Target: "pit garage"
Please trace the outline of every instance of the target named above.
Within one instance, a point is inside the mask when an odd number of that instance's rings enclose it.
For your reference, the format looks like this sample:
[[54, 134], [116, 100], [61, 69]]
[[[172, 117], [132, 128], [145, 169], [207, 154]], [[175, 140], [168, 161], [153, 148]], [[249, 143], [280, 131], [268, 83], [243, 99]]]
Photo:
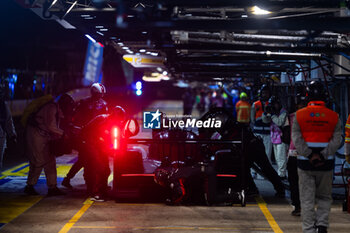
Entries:
[[[233, 120], [232, 109], [226, 107], [229, 100], [239, 92], [246, 92], [250, 103], [260, 98], [259, 91], [263, 85], [269, 86], [272, 95], [277, 96], [284, 107], [292, 113], [297, 97], [307, 96], [307, 88], [315, 79], [326, 87], [327, 106], [338, 114], [344, 131], [349, 112], [350, 36], [350, 2], [342, 0], [249, 0], [184, 1], [179, 0], [5, 0], [0, 3], [2, 36], [0, 66], [1, 84], [6, 92], [6, 102], [12, 113], [18, 134], [17, 145], [9, 142], [0, 176], [0, 232], [249, 232], [301, 232], [301, 217], [291, 215], [290, 185], [287, 180], [282, 182], [286, 192], [281, 196], [275, 195], [274, 187], [259, 166], [249, 163], [247, 150], [254, 148], [249, 138], [251, 134]], [[119, 141], [119, 135], [115, 134], [114, 150], [110, 157], [109, 198], [102, 202], [92, 201], [85, 191], [84, 172], [80, 171], [71, 182], [73, 189], [64, 188], [61, 184], [68, 171], [77, 160], [77, 150], [57, 158], [57, 185], [66, 195], [47, 197], [45, 175], [41, 175], [36, 186], [39, 195], [29, 196], [23, 193], [29, 170], [28, 160], [25, 156], [24, 141], [19, 137], [25, 131], [19, 122], [24, 110], [32, 100], [48, 94], [56, 95], [68, 92], [76, 102], [89, 95], [89, 86], [94, 82], [101, 82], [107, 89], [106, 100], [110, 106], [120, 105], [124, 108], [130, 121], [126, 124], [129, 137]], [[336, 154], [332, 194], [333, 201], [328, 232], [348, 232], [350, 222], [349, 187], [350, 165], [345, 162], [343, 142]], [[171, 195], [161, 177], [176, 176], [179, 171], [192, 174], [177, 179], [182, 198], [167, 201]], [[212, 99], [224, 95], [225, 107], [211, 102], [208, 107], [200, 108], [201, 97]], [[185, 114], [185, 96], [190, 89], [194, 99], [190, 114]], [[251, 196], [248, 187], [250, 175], [259, 192]], [[155, 126], [151, 123], [159, 117], [161, 126]], [[171, 170], [161, 172], [167, 162]], [[213, 179], [217, 188], [212, 191]], [[273, 170], [278, 166], [271, 161]]]

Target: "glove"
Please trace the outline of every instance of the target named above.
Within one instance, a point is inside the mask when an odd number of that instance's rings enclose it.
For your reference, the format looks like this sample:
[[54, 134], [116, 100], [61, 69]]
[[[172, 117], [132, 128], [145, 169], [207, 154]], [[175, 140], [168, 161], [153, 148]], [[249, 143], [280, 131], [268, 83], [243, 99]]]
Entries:
[[349, 163], [350, 165], [350, 153], [349, 155], [345, 155], [345, 158], [348, 164]]

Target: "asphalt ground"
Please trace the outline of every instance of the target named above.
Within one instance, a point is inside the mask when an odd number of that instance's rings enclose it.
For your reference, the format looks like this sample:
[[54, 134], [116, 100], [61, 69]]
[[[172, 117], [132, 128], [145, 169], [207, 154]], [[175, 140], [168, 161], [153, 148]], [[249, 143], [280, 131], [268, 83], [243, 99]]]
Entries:
[[[57, 232], [61, 233], [70, 232], [192, 232], [301, 232], [300, 218], [289, 215], [293, 208], [289, 205], [288, 196], [284, 199], [275, 198], [272, 186], [269, 182], [263, 179], [255, 180], [260, 191], [260, 196], [248, 199], [247, 206], [243, 208], [239, 205], [227, 206], [168, 206], [162, 203], [150, 203], [137, 199], [121, 203], [111, 199], [104, 202], [92, 202], [85, 193], [85, 187], [81, 170], [72, 181], [74, 189], [70, 190], [61, 187], [67, 194], [63, 196], [47, 197], [45, 177], [41, 176], [36, 188], [41, 195], [37, 196], [28, 196], [23, 193], [28, 169], [28, 163], [23, 163], [1, 173], [0, 179], [0, 221], [1, 225], [0, 232]], [[330, 232], [349, 232], [350, 220], [350, 214], [342, 211], [342, 203], [339, 199], [335, 201], [332, 207]], [[59, 185], [77, 156], [73, 154], [59, 157], [57, 162], [58, 178]], [[114, 179], [110, 175], [110, 182]]]
[[[132, 199], [122, 202], [111, 199], [104, 202], [92, 202], [86, 194], [82, 171], [72, 180], [73, 190], [66, 189], [60, 185], [64, 177], [76, 159], [76, 154], [65, 155], [57, 159], [58, 184], [67, 194], [63, 196], [49, 197], [45, 196], [47, 191], [45, 176], [41, 176], [35, 188], [41, 194], [37, 196], [28, 196], [23, 193], [29, 168], [26, 159], [19, 153], [13, 153], [17, 150], [12, 150], [12, 154], [6, 158], [7, 162], [0, 175], [0, 233], [5, 232], [33, 232], [38, 233], [45, 232], [56, 232], [61, 233], [70, 232], [124, 232], [210, 232], [288, 232], [292, 233], [301, 232], [301, 223], [300, 217], [295, 217], [290, 214], [293, 209], [290, 204], [288, 190], [286, 198], [275, 198], [273, 188], [270, 183], [259, 176], [255, 181], [261, 194], [254, 198], [248, 198], [246, 208], [239, 205], [227, 206], [168, 206], [160, 202], [154, 203], [138, 199]], [[338, 233], [349, 232], [350, 224], [350, 214], [342, 211], [342, 200], [344, 192], [342, 188], [334, 188], [335, 199], [332, 207], [329, 232]], [[147, 138], [148, 133], [140, 131], [140, 138]], [[337, 176], [336, 181], [341, 183], [341, 179]], [[109, 179], [111, 184], [113, 179], [111, 175]], [[156, 105], [152, 108], [157, 108], [162, 105]]]

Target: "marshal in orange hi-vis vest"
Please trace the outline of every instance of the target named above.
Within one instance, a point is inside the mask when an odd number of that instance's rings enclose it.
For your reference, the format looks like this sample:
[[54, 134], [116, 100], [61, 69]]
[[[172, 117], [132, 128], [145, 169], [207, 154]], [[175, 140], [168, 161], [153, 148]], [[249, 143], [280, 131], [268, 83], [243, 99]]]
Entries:
[[338, 121], [338, 114], [331, 110], [326, 107], [324, 101], [311, 101], [307, 107], [300, 110], [296, 112], [296, 118], [299, 124], [303, 138], [309, 147], [314, 147], [323, 148], [327, 146], [333, 135], [336, 126]]
[[237, 102], [236, 107], [237, 117], [237, 121], [241, 123], [249, 123], [250, 121], [250, 117], [251, 105], [246, 101], [241, 100]]

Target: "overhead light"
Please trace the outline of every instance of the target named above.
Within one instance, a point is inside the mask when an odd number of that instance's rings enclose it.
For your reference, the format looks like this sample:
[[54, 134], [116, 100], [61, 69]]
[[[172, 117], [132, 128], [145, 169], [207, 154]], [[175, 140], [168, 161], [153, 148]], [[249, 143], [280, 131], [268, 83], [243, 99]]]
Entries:
[[162, 80], [167, 81], [171, 79], [167, 76], [163, 76], [162, 79]]
[[162, 75], [163, 74], [165, 76], [169, 75], [168, 74], [168, 72], [167, 71], [163, 71]]
[[158, 53], [153, 52], [149, 54], [153, 55], [151, 56], [158, 56]]
[[116, 40], [118, 38], [114, 37], [110, 37], [111, 40]]
[[251, 6], [250, 12], [255, 15], [267, 15], [273, 13], [270, 11], [268, 11], [261, 8], [257, 6], [253, 6], [252, 8]]
[[89, 20], [94, 19], [94, 17], [87, 17], [83, 19]]
[[49, 7], [48, 6], [48, 10], [49, 10], [56, 4], [58, 0], [53, 0], [53, 1]]
[[84, 18], [86, 17], [90, 17], [91, 16], [87, 14], [84, 14], [80, 16]]
[[240, 16], [243, 18], [247, 18], [249, 16], [244, 14]]
[[161, 67], [157, 67], [157, 71], [160, 72], [164, 71], [163, 70]]
[[143, 31], [142, 34], [147, 34], [147, 31]]
[[128, 18], [132, 18], [136, 16], [133, 15], [127, 15]]
[[91, 37], [90, 35], [86, 34], [85, 35], [88, 39], [94, 43], [96, 43], [96, 40]]
[[129, 50], [129, 48], [125, 46], [123, 46], [122, 49], [127, 50]]
[[120, 46], [124, 46], [125, 45], [121, 42], [116, 43]]
[[98, 25], [99, 26], [95, 26], [95, 28], [104, 28], [104, 26]]
[[133, 51], [129, 50], [126, 50], [127, 53], [132, 54], [133, 54]]
[[147, 51], [145, 49], [141, 49], [140, 48], [139, 52], [143, 53]]
[[100, 31], [108, 31], [108, 29], [106, 28], [101, 28]]
[[69, 14], [72, 9], [74, 8], [78, 1], [75, 1], [71, 6], [70, 8], [69, 6], [69, 8], [66, 12], [62, 18], [65, 18], [67, 14]]
[[104, 34], [98, 31], [96, 31], [96, 33], [102, 36], [104, 36]]

